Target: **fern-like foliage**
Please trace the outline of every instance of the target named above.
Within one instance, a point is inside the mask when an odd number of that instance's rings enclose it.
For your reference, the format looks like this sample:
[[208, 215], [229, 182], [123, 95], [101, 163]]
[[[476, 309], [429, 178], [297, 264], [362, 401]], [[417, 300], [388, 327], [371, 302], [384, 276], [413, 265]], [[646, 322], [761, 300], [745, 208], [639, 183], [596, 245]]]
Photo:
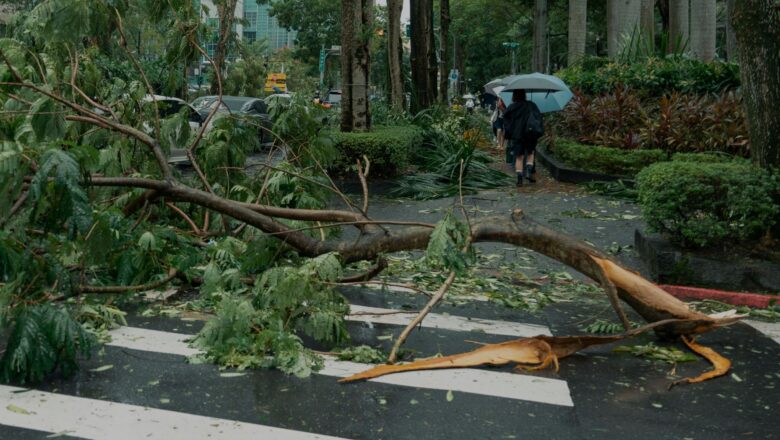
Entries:
[[76, 369], [79, 355], [88, 356], [94, 343], [94, 336], [88, 332], [77, 322], [70, 315], [64, 308], [49, 304], [43, 304], [25, 308], [18, 313], [10, 324], [8, 343], [0, 361], [0, 378], [5, 382], [19, 382], [40, 381], [46, 376], [58, 370], [67, 375]]

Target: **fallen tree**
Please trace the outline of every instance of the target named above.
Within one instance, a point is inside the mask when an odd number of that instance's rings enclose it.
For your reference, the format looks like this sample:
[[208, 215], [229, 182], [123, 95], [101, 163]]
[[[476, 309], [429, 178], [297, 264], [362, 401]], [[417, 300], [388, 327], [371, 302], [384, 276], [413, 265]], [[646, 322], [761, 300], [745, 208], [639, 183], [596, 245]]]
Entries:
[[[180, 280], [191, 282], [200, 276], [201, 290], [212, 297], [217, 316], [205, 329], [198, 341], [217, 361], [236, 366], [270, 365], [304, 375], [295, 357], [303, 345], [294, 333], [303, 332], [328, 343], [339, 343], [347, 337], [343, 324], [346, 302], [326, 285], [341, 280], [341, 265], [367, 260], [381, 262], [383, 255], [399, 251], [427, 249], [450, 272], [447, 281], [399, 338], [390, 357], [391, 363], [410, 330], [438, 303], [466, 263], [463, 256], [474, 242], [500, 242], [531, 249], [561, 262], [595, 280], [604, 289], [617, 316], [628, 332], [630, 326], [621, 304], [627, 304], [652, 325], [654, 331], [667, 338], [699, 334], [733, 322], [736, 318], [709, 316], [697, 312], [599, 250], [578, 239], [540, 225], [519, 209], [504, 216], [457, 220], [451, 215], [437, 225], [370, 218], [366, 178], [369, 160], [356, 163], [363, 188], [363, 203], [358, 205], [340, 191], [326, 174], [316, 112], [301, 101], [276, 109], [275, 134], [290, 154], [292, 165], [269, 166], [255, 176], [246, 175], [242, 159], [247, 127], [220, 120], [209, 134], [204, 133], [218, 106], [196, 133], [190, 133], [185, 112], [161, 121], [155, 102], [143, 101], [144, 93], [154, 94], [142, 70], [138, 84], [114, 83], [107, 87], [89, 78], [97, 68], [79, 41], [41, 44], [7, 39], [0, 41], [0, 86], [8, 110], [0, 171], [7, 207], [0, 250], [1, 327], [7, 332], [9, 341], [0, 363], [5, 380], [38, 380], [57, 368], [72, 369], [79, 351], [89, 352], [90, 336], [67, 314], [90, 302], [82, 296], [138, 291]], [[194, 181], [180, 178], [167, 162], [167, 150], [184, 147], [196, 174]], [[245, 347], [226, 346], [232, 331], [254, 334]], [[329, 238], [327, 230], [354, 226], [358, 237], [350, 239]], [[323, 209], [326, 189], [342, 202], [342, 209]], [[293, 260], [297, 266], [284, 266], [279, 256], [291, 254], [313, 260]], [[118, 21], [118, 41], [123, 41], [120, 11], [115, 11]], [[544, 340], [550, 354], [560, 340]], [[382, 270], [379, 262], [376, 269], [358, 279], [369, 279]], [[206, 56], [192, 33], [189, 42]], [[304, 364], [316, 367], [316, 360], [307, 355]], [[537, 362], [544, 364], [552, 358], [546, 355]], [[267, 355], [277, 360], [266, 364]]]

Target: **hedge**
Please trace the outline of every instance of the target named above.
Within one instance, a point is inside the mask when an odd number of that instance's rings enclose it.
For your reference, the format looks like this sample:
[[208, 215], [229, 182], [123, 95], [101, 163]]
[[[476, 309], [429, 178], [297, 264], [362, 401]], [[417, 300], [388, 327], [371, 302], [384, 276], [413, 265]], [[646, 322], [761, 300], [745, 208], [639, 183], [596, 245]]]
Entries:
[[332, 132], [335, 145], [340, 153], [340, 157], [336, 160], [334, 168], [340, 171], [351, 170], [355, 165], [358, 158], [362, 159], [363, 155], [367, 156], [371, 163], [370, 174], [375, 175], [393, 175], [402, 171], [409, 165], [413, 149], [421, 144], [423, 140], [423, 130], [413, 125], [385, 127], [378, 127], [369, 132]]
[[778, 183], [765, 171], [746, 163], [713, 163], [673, 161], [651, 165], [637, 175], [638, 200], [645, 219], [652, 230], [666, 234], [674, 241], [684, 246], [704, 247], [720, 243], [726, 244], [758, 238], [772, 227], [778, 220], [780, 206], [772, 199], [778, 192]]
[[598, 146], [581, 144], [567, 139], [557, 139], [551, 150], [555, 157], [562, 162], [576, 169], [611, 175], [626, 177], [632, 177], [644, 168], [651, 164], [666, 160], [666, 155], [662, 150], [654, 149], [645, 149], [627, 150]]

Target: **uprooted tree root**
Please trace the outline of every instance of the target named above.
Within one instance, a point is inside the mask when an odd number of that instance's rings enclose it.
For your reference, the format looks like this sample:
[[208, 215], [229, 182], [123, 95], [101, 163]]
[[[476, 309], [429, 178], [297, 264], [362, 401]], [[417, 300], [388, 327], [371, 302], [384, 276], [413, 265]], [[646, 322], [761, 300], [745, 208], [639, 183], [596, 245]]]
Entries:
[[[360, 373], [338, 380], [343, 383], [369, 379], [400, 372], [451, 368], [461, 368], [490, 365], [495, 366], [517, 363], [516, 369], [541, 370], [553, 365], [557, 373], [559, 366], [559, 360], [591, 346], [607, 344], [640, 334], [651, 329], [670, 324], [683, 324], [701, 328], [709, 328], [709, 321], [679, 320], [674, 319], [657, 322], [640, 327], [620, 335], [604, 336], [539, 336], [513, 340], [496, 344], [486, 344], [475, 350], [463, 353], [421, 360], [405, 364], [387, 365], [380, 365]], [[731, 363], [713, 350], [695, 343], [692, 338], [680, 337], [690, 349], [706, 358], [713, 364], [714, 369], [703, 373], [697, 377], [681, 379], [670, 384], [669, 388], [682, 383], [697, 383], [725, 375], [730, 368]]]

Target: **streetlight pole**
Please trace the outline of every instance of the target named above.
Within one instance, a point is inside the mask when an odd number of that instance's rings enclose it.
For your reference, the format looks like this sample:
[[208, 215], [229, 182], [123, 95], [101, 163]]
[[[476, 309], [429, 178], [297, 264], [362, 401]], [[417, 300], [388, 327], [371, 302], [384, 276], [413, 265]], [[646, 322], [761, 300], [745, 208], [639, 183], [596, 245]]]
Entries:
[[505, 42], [501, 45], [511, 51], [511, 72], [513, 75], [516, 74], [516, 51], [520, 44], [516, 42]]

